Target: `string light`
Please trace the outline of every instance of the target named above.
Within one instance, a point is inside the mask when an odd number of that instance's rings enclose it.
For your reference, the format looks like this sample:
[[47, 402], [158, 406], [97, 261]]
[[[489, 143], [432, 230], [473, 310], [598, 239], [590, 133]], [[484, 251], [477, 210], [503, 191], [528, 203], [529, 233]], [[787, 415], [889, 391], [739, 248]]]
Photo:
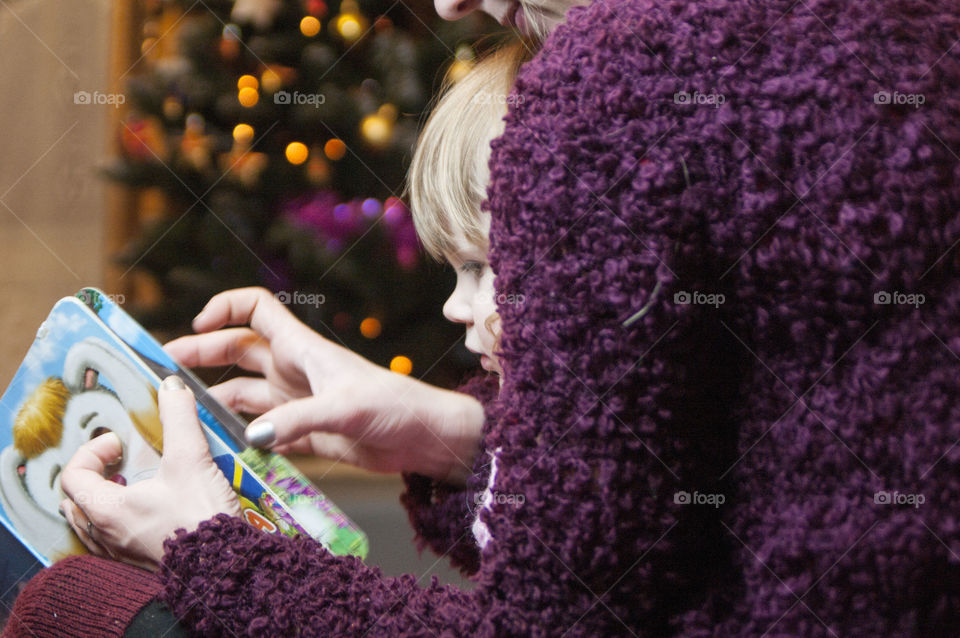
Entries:
[[245, 107], [253, 107], [259, 102], [259, 95], [256, 89], [249, 87], [244, 87], [239, 90], [238, 97], [239, 102]]
[[393, 135], [394, 123], [397, 117], [397, 108], [393, 105], [388, 103], [383, 105], [378, 109], [377, 113], [366, 116], [361, 122], [361, 134], [368, 143], [375, 147], [384, 147], [389, 143]]
[[391, 371], [399, 373], [399, 374], [408, 375], [412, 372], [413, 365], [411, 360], [407, 356], [400, 355], [393, 358], [390, 363], [390, 367]]
[[254, 90], [258, 90], [259, 84], [257, 78], [251, 75], [243, 75], [238, 79], [237, 84], [238, 90], [241, 90], [245, 88], [250, 88]]
[[307, 37], [313, 37], [317, 35], [321, 28], [320, 20], [313, 16], [305, 16], [300, 23], [300, 29], [302, 34]]
[[378, 114], [373, 114], [365, 117], [361, 123], [361, 134], [367, 142], [374, 146], [381, 147], [387, 144], [392, 136], [392, 123], [385, 118]]
[[172, 96], [169, 96], [164, 99], [163, 106], [163, 112], [166, 118], [174, 121], [183, 115], [183, 105], [178, 99]]
[[321, 0], [307, 0], [306, 6], [309, 13], [320, 18], [324, 17], [327, 12], [327, 8], [326, 3]]
[[360, 23], [356, 16], [349, 14], [339, 15], [336, 21], [336, 28], [340, 35], [346, 40], [353, 40], [360, 36], [361, 28]]
[[382, 325], [380, 321], [373, 317], [367, 317], [360, 323], [360, 331], [363, 336], [368, 339], [374, 339], [380, 335], [382, 331]]
[[324, 185], [330, 180], [330, 166], [320, 153], [318, 148], [311, 153], [306, 169], [308, 179], [315, 185]]
[[346, 153], [347, 148], [344, 142], [336, 138], [333, 138], [324, 144], [324, 152], [328, 158], [334, 161], [342, 159]]
[[226, 25], [223, 30], [221, 39], [219, 45], [220, 55], [226, 59], [232, 59], [236, 58], [240, 51], [240, 46], [241, 30], [237, 25], [232, 23]]
[[229, 24], [225, 25], [222, 31], [222, 37], [226, 39], [236, 41], [241, 38], [241, 30], [239, 26], [230, 22]]
[[361, 14], [358, 6], [355, 0], [344, 0], [341, 5], [340, 9], [341, 13], [334, 19], [331, 25], [340, 36], [345, 40], [350, 42], [360, 37], [366, 29], [368, 24], [367, 19]]
[[253, 127], [244, 123], [240, 123], [235, 126], [233, 130], [233, 138], [238, 144], [249, 145], [253, 140], [255, 132]]
[[475, 53], [469, 45], [463, 44], [458, 47], [455, 53], [455, 59], [449, 68], [448, 73], [453, 82], [458, 82], [467, 74], [474, 65]]
[[306, 161], [309, 155], [309, 151], [306, 145], [300, 142], [292, 142], [287, 145], [285, 152], [286, 158], [291, 164], [298, 165]]
[[280, 89], [283, 83], [282, 77], [275, 70], [268, 68], [262, 74], [260, 80], [263, 89], [268, 92], [273, 93]]

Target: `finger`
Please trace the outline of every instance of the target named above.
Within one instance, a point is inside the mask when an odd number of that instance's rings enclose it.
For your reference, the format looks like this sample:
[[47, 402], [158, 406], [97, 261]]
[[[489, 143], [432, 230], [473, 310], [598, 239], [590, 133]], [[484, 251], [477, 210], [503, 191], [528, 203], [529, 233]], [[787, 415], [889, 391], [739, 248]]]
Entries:
[[179, 338], [164, 345], [164, 350], [184, 367], [205, 367], [229, 365], [236, 365], [248, 371], [263, 373], [270, 360], [269, 342], [249, 328], [231, 328], [198, 335], [192, 335]]
[[358, 441], [336, 434], [314, 432], [306, 437], [313, 455], [338, 462], [344, 462], [356, 466], [366, 467], [366, 456], [363, 449]]
[[194, 464], [209, 457], [209, 447], [198, 418], [195, 397], [179, 377], [173, 376], [166, 378], [161, 384], [158, 396], [160, 418], [163, 425], [163, 454], [160, 467], [181, 466], [185, 464]]
[[282, 455], [289, 455], [293, 454], [309, 456], [314, 456], [314, 452], [308, 436], [289, 443], [280, 444], [274, 445], [271, 449], [275, 452]]
[[123, 456], [122, 443], [115, 433], [109, 432], [87, 442], [79, 447], [61, 473], [61, 486], [65, 494], [74, 502], [95, 503], [103, 503], [116, 502], [124, 487], [104, 478], [103, 474], [107, 466], [115, 464]]
[[262, 414], [275, 406], [276, 402], [272, 395], [269, 382], [264, 379], [245, 377], [238, 377], [212, 387], [208, 391], [210, 395], [236, 412], [251, 414]]
[[93, 539], [89, 532], [93, 528], [88, 524], [89, 520], [80, 508], [72, 500], [66, 499], [60, 503], [60, 508], [63, 512], [65, 518], [83, 545], [93, 554], [98, 556], [109, 557], [109, 554], [103, 546]]
[[337, 403], [315, 396], [287, 402], [263, 414], [246, 428], [247, 442], [256, 447], [269, 447], [276, 444], [291, 443], [313, 432], [328, 432], [353, 436], [357, 418], [356, 409], [343, 408], [343, 403]]
[[258, 333], [271, 341], [278, 330], [292, 323], [301, 323], [265, 288], [250, 287], [227, 291], [214, 296], [194, 320], [193, 327], [196, 332], [208, 332], [226, 325], [249, 325]]

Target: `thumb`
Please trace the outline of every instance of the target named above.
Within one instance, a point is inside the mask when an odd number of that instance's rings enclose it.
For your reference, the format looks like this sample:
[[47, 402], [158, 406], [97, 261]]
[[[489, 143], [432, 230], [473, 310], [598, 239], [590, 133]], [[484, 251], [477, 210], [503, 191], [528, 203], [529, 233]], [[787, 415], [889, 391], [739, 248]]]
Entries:
[[124, 489], [115, 483], [106, 480], [103, 475], [107, 467], [122, 457], [122, 443], [115, 433], [111, 432], [100, 436], [80, 446], [63, 469], [61, 476], [61, 487], [66, 495], [80, 505], [86, 505], [92, 498], [92, 494], [118, 494]]
[[178, 463], [199, 461], [209, 456], [209, 447], [198, 418], [194, 395], [178, 376], [169, 376], [161, 383], [158, 398], [160, 418], [163, 426], [163, 455], [161, 463], [166, 464], [174, 461]]
[[248, 443], [253, 447], [265, 448], [293, 442], [313, 432], [323, 432], [349, 435], [352, 424], [345, 410], [314, 396], [287, 402], [263, 414], [246, 428], [245, 435]]

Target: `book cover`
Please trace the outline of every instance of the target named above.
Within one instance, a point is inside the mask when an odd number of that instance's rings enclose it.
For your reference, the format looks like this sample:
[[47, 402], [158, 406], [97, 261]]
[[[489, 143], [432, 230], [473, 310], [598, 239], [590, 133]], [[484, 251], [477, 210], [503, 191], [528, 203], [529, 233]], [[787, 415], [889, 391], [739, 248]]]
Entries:
[[39, 329], [35, 340], [0, 401], [0, 556], [0, 602], [9, 603], [17, 593], [17, 584], [24, 582], [38, 569], [67, 555], [87, 552], [57, 510], [63, 497], [59, 474], [80, 444], [110, 430], [122, 439], [125, 455], [114, 475], [107, 478], [121, 484], [130, 484], [154, 476], [159, 465], [162, 446], [162, 430], [157, 407], [157, 387], [164, 376], [178, 373], [194, 392], [212, 456], [239, 496], [244, 520], [268, 533], [309, 534], [333, 553], [366, 556], [367, 537], [283, 456], [244, 447], [242, 440], [243, 421], [214, 400], [195, 376], [179, 367], [144, 329], [98, 290], [85, 288], [74, 298], [61, 299]]

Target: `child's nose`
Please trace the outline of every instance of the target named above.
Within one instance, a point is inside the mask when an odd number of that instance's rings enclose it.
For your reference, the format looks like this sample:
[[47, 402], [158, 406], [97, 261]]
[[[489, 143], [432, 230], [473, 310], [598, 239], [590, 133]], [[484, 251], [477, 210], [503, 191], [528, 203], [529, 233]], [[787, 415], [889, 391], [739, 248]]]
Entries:
[[443, 308], [443, 315], [449, 322], [466, 324], [472, 321], [473, 317], [472, 308], [459, 297], [455, 291], [445, 302]]

